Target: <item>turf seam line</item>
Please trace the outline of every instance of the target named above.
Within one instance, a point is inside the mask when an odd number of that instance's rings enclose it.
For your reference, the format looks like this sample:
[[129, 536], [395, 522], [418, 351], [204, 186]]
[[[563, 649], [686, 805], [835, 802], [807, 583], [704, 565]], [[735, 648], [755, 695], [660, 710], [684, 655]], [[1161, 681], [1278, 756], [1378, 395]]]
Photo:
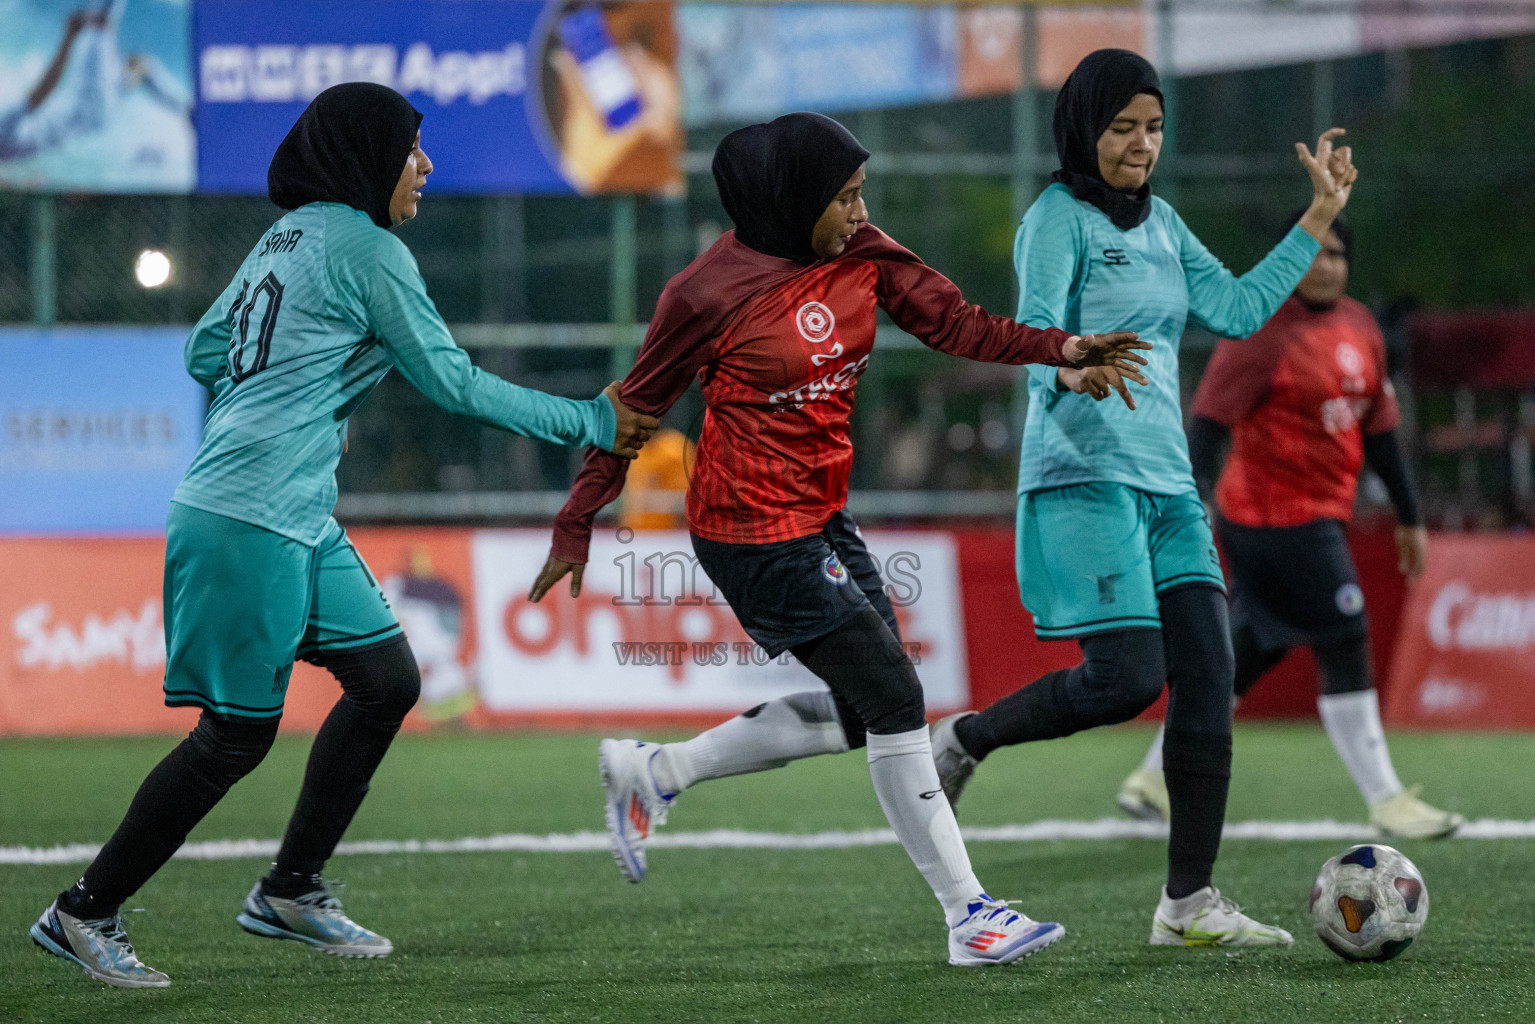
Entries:
[[[340, 843], [337, 855], [382, 855], [493, 852], [564, 853], [607, 852], [608, 840], [604, 832], [585, 831], [539, 835], [518, 833], [453, 839], [361, 840]], [[652, 849], [764, 849], [787, 850], [841, 849], [896, 844], [895, 835], [888, 829], [786, 833], [723, 829], [706, 831], [661, 833], [647, 840]], [[962, 829], [967, 843], [1079, 840], [1164, 839], [1168, 832], [1165, 824], [1110, 818], [1091, 820], [1043, 820], [1030, 823]], [[1313, 821], [1248, 821], [1226, 825], [1224, 840], [1299, 841], [1378, 839], [1380, 835], [1368, 824], [1327, 820]], [[187, 843], [175, 854], [176, 858], [208, 861], [273, 857], [278, 849], [278, 839], [223, 839]], [[0, 846], [0, 865], [44, 865], [89, 862], [100, 848], [97, 844], [74, 843], [49, 847]], [[1483, 819], [1465, 823], [1457, 838], [1486, 840], [1535, 838], [1535, 821]]]

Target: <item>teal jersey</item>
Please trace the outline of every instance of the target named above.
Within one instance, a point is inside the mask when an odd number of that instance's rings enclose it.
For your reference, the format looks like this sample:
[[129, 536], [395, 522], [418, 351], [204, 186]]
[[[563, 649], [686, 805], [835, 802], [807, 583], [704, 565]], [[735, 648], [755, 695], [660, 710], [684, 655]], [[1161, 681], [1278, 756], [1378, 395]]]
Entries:
[[1148, 220], [1128, 231], [1119, 229], [1098, 209], [1075, 198], [1068, 187], [1057, 182], [1045, 190], [1028, 211], [1016, 236], [1014, 261], [1020, 282], [1019, 321], [1036, 327], [1057, 326], [1077, 335], [1129, 329], [1153, 344], [1144, 373], [1150, 386], [1128, 385], [1139, 407], [1131, 412], [1116, 395], [1100, 402], [1059, 388], [1054, 367], [1029, 365], [1029, 400], [1020, 461], [1018, 493], [1098, 481], [1116, 482], [1158, 495], [1194, 491], [1180, 404], [1178, 353], [1186, 322], [1191, 317], [1219, 335], [1241, 339], [1257, 331], [1290, 295], [1310, 265], [1320, 245], [1297, 226], [1251, 271], [1236, 278], [1200, 243], [1169, 204], [1153, 196]]
[[313, 546], [320, 540], [337, 498], [335, 470], [343, 450], [348, 418], [392, 367], [443, 409], [517, 434], [563, 444], [612, 448], [617, 416], [606, 396], [578, 402], [519, 387], [476, 368], [454, 341], [427, 294], [416, 261], [402, 241], [361, 212], [341, 204], [313, 202], [278, 219], [252, 250], [227, 288], [192, 331], [184, 355], [189, 374], [214, 391], [201, 447], [172, 499], [178, 503], [244, 521]]

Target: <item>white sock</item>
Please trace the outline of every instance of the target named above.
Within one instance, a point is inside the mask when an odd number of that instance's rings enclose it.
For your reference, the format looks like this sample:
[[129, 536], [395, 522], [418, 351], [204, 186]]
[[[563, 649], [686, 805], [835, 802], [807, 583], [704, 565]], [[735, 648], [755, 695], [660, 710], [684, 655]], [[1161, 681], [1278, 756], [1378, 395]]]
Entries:
[[662, 745], [650, 762], [652, 777], [662, 794], [673, 795], [700, 781], [769, 770], [806, 757], [847, 751], [849, 747], [829, 691], [797, 693], [762, 704], [686, 741]]
[[1163, 767], [1163, 745], [1165, 734], [1165, 723], [1158, 730], [1143, 762], [1143, 769], [1150, 771], [1161, 771]]
[[884, 813], [908, 855], [930, 885], [944, 909], [947, 922], [952, 927], [968, 916], [967, 904], [983, 891], [972, 869], [954, 814], [943, 792], [932, 757], [927, 727], [898, 734], [869, 734], [867, 738], [871, 779]]
[[1381, 724], [1377, 690], [1371, 688], [1363, 691], [1319, 696], [1319, 713], [1329, 738], [1367, 803], [1371, 805], [1400, 793], [1403, 788], [1392, 764]]

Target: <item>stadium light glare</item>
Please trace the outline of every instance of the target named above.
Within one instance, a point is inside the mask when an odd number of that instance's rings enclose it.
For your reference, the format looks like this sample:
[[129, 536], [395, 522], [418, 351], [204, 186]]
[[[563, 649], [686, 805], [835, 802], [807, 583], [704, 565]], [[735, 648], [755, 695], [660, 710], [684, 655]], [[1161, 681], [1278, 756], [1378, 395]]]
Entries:
[[135, 277], [139, 285], [147, 289], [159, 288], [169, 281], [172, 270], [172, 262], [165, 253], [154, 249], [146, 249], [139, 253], [135, 263]]

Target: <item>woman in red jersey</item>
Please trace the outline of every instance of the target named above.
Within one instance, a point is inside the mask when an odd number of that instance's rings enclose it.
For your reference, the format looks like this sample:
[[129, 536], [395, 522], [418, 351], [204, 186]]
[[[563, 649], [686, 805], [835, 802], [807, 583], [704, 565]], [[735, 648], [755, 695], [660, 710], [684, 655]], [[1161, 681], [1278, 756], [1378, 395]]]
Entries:
[[[1397, 515], [1399, 569], [1410, 581], [1422, 574], [1427, 541], [1395, 432], [1401, 416], [1386, 368], [1384, 340], [1368, 308], [1344, 294], [1352, 255], [1352, 233], [1340, 217], [1296, 290], [1265, 327], [1244, 342], [1220, 341], [1195, 397], [1188, 441], [1195, 481], [1208, 500], [1217, 473], [1220, 447], [1230, 436], [1231, 450], [1214, 492], [1216, 528], [1231, 572], [1235, 694], [1239, 699], [1295, 646], [1311, 646], [1320, 668], [1319, 714], [1330, 738], [1369, 807], [1371, 823], [1389, 835], [1422, 838], [1452, 834], [1465, 819], [1422, 802], [1397, 777], [1384, 737], [1371, 669], [1364, 601], [1345, 536], [1360, 470], [1366, 464], [1382, 478]], [[1143, 765], [1126, 779], [1119, 794], [1120, 807], [1137, 817], [1167, 818], [1159, 733]]]
[[[1144, 383], [1134, 334], [1075, 337], [1057, 329], [1033, 329], [965, 303], [957, 287], [869, 223], [862, 195], [866, 152], [843, 126], [818, 114], [795, 114], [733, 132], [717, 148], [712, 171], [734, 228], [667, 285], [634, 368], [621, 386], [625, 404], [646, 414], [663, 415], [697, 375], [707, 408], [686, 506], [698, 561], [753, 639], [775, 657], [787, 649], [830, 688], [763, 704], [683, 744], [604, 740], [600, 752], [610, 841], [621, 872], [637, 883], [646, 873], [644, 842], [683, 789], [699, 781], [778, 767], [794, 759], [866, 746], [874, 786], [892, 827], [945, 909], [951, 964], [1007, 963], [1056, 941], [1064, 933], [1058, 924], [1035, 922], [987, 896], [977, 881], [932, 763], [922, 691], [873, 562], [846, 508], [853, 392], [874, 347], [877, 309], [935, 350], [987, 362], [1099, 366], [1097, 398], [1115, 388], [1129, 401], [1122, 377]], [[552, 554], [530, 593], [535, 602], [568, 572], [577, 594], [595, 513], [622, 490], [626, 463], [593, 449], [556, 524]]]

